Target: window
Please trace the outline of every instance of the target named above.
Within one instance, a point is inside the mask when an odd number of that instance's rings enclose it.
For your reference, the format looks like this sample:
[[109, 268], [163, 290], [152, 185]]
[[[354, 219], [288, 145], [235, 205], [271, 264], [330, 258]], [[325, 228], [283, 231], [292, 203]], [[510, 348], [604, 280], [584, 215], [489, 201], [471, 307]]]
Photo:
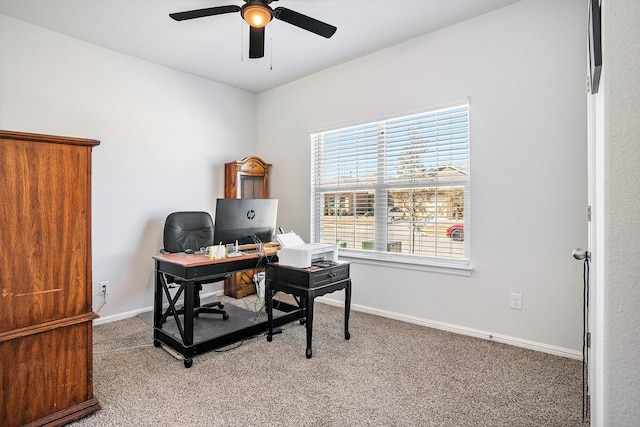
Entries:
[[312, 134], [312, 187], [311, 234], [314, 242], [338, 244], [342, 255], [428, 265], [463, 266], [468, 265], [469, 237], [464, 231], [469, 219], [469, 141], [468, 104], [454, 107]]

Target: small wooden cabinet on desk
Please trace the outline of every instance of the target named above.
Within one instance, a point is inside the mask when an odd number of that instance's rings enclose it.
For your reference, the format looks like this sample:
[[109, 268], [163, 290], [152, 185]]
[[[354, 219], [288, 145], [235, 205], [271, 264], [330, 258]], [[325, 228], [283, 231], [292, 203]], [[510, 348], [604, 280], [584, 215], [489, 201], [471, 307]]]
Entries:
[[[238, 161], [230, 162], [225, 164], [225, 198], [231, 198], [248, 199], [255, 198], [259, 199], [268, 198], [269, 193], [268, 190], [269, 170], [272, 165], [257, 156], [250, 156]], [[253, 276], [260, 270], [250, 270], [234, 273], [230, 278], [225, 281], [224, 290], [225, 295], [239, 299], [256, 292], [255, 285], [253, 282]]]
[[100, 409], [100, 405], [93, 394], [92, 322], [97, 316], [92, 310], [91, 213], [91, 151], [100, 141], [84, 139], [0, 131], [0, 246], [4, 251], [0, 259], [0, 423], [6, 427], [23, 426], [61, 426]]
[[267, 163], [259, 157], [255, 156], [249, 156], [240, 161], [236, 161], [225, 164], [225, 198], [257, 198], [259, 199], [268, 198], [268, 188], [269, 170], [272, 165]]

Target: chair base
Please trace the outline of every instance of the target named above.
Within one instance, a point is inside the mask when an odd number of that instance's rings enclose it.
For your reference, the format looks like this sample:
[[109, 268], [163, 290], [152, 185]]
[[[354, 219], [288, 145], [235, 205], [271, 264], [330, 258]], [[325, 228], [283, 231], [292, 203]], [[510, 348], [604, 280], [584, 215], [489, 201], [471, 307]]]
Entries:
[[199, 313], [218, 314], [222, 314], [224, 320], [228, 320], [229, 316], [226, 311], [222, 310], [224, 307], [223, 303], [219, 302], [213, 303], [208, 303], [194, 309], [194, 317], [198, 317]]
[[[220, 302], [215, 302], [211, 303], [208, 303], [194, 308], [193, 315], [194, 318], [199, 317], [199, 313], [212, 314], [220, 314], [223, 316], [223, 320], [228, 320], [229, 316], [226, 311], [222, 310], [224, 308], [224, 304]], [[177, 314], [184, 314], [184, 307], [182, 307], [177, 310]]]

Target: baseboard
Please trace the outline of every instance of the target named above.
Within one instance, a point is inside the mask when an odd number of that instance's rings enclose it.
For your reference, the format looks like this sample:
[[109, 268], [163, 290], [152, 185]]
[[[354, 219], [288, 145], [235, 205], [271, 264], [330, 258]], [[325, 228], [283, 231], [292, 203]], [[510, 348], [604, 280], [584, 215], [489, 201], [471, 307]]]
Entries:
[[[101, 316], [98, 318], [93, 320], [93, 325], [99, 325], [109, 323], [134, 317], [140, 314], [148, 312], [153, 311], [154, 308], [153, 305], [134, 310], [107, 316]], [[222, 290], [219, 290], [207, 293], [203, 293], [200, 295], [202, 299], [212, 296], [216, 296], [223, 295], [224, 291]], [[179, 306], [181, 304], [181, 300], [180, 300], [175, 303]], [[165, 308], [168, 307], [168, 304], [164, 304]]]
[[[581, 352], [569, 349], [509, 336], [497, 334], [485, 331], [437, 321], [421, 318], [414, 316], [378, 309], [356, 304], [351, 304], [351, 310], [357, 311], [406, 322], [455, 333], [498, 342], [542, 352], [567, 358], [581, 360], [582, 356]], [[315, 300], [334, 306], [344, 307], [344, 302], [325, 297], [320, 297]]]
[[134, 317], [142, 313], [154, 310], [152, 305], [148, 307], [142, 308], [135, 310], [125, 312], [107, 316], [102, 316], [98, 318], [93, 320], [93, 325], [95, 326], [109, 323]]
[[[504, 335], [496, 334], [472, 328], [431, 320], [394, 312], [372, 308], [367, 306], [356, 304], [352, 304], [350, 309], [357, 311], [411, 323], [459, 334], [498, 342], [568, 358], [581, 360], [582, 356], [581, 352], [569, 349]], [[109, 316], [99, 317], [93, 321], [93, 325], [99, 325], [134, 317], [142, 313], [153, 311], [153, 306], [149, 306], [142, 308]], [[344, 307], [344, 303], [337, 300], [325, 297], [319, 297], [316, 300], [326, 304], [340, 307]], [[211, 296], [224, 294], [222, 289], [214, 292], [200, 295], [204, 298]]]

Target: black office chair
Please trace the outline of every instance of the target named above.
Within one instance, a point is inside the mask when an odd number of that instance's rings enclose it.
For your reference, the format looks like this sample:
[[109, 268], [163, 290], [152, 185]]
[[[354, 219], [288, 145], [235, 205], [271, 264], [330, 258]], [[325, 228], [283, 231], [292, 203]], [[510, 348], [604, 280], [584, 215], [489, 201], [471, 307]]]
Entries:
[[[206, 212], [173, 212], [166, 218], [163, 237], [164, 248], [161, 253], [195, 252], [204, 247], [213, 246], [214, 226], [210, 214]], [[203, 284], [218, 282], [230, 278], [230, 273], [219, 277], [209, 278], [195, 282], [194, 303], [194, 317], [198, 317], [199, 313], [205, 313], [222, 314], [224, 321], [230, 316], [223, 310], [224, 306], [220, 301], [201, 305], [200, 298], [200, 293]], [[172, 283], [181, 284], [181, 281], [170, 275], [165, 275], [168, 284]], [[178, 315], [184, 313], [184, 307], [177, 310]]]

